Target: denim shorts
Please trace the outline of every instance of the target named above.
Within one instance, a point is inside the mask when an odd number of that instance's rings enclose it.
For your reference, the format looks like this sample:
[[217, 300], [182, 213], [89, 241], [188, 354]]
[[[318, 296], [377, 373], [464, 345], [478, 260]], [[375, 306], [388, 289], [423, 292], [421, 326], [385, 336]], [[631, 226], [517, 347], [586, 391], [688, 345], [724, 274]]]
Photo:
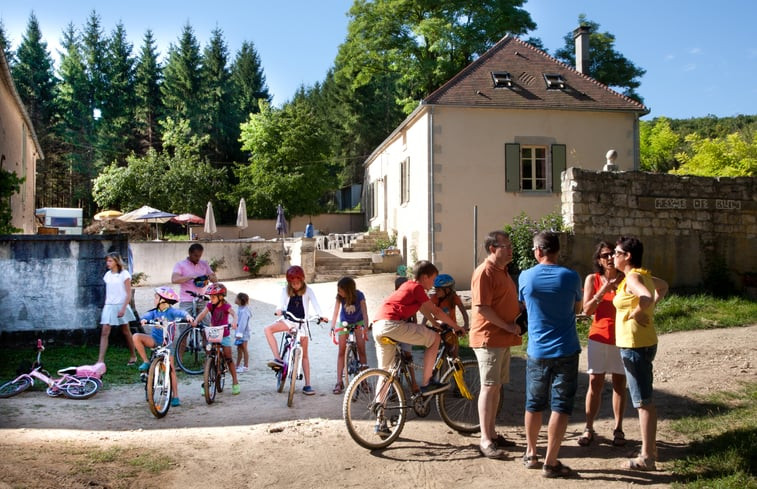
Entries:
[[653, 403], [653, 361], [656, 355], [657, 345], [638, 348], [619, 348], [626, 373], [628, 387], [630, 392], [633, 405], [636, 408]]
[[549, 406], [553, 412], [570, 415], [573, 409], [578, 382], [578, 371], [579, 351], [573, 355], [565, 357], [540, 359], [527, 357], [526, 386], [526, 411], [533, 412], [542, 412]]

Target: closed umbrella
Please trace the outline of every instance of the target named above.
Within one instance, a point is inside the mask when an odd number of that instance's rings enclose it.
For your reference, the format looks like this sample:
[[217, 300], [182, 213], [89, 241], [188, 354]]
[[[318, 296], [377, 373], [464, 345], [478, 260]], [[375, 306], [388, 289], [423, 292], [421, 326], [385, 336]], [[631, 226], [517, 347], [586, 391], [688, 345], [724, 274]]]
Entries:
[[287, 225], [284, 213], [284, 209], [280, 203], [277, 207], [277, 211], [276, 226], [277, 233], [283, 237], [287, 232]]
[[241, 198], [239, 203], [237, 219], [236, 223], [236, 227], [239, 228], [239, 235], [241, 238], [241, 230], [248, 228], [248, 223], [246, 205], [245, 199]]
[[206, 210], [204, 229], [205, 233], [212, 235], [217, 232], [217, 230], [212, 204], [211, 202], [208, 202]]

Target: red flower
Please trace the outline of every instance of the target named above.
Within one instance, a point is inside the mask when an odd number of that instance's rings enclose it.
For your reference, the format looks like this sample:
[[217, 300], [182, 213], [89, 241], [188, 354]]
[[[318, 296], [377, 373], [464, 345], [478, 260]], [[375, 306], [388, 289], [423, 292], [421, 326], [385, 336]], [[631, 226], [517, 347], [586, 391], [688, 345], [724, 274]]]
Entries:
[[245, 265], [243, 268], [244, 273], [245, 272], [249, 272], [249, 267]]

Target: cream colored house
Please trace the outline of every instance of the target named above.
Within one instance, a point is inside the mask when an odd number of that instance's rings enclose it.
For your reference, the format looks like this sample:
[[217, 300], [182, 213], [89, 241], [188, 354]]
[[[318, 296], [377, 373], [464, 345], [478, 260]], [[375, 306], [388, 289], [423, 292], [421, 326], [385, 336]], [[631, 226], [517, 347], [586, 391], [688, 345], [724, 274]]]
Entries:
[[9, 172], [15, 172], [18, 177], [26, 178], [19, 191], [11, 196], [12, 219], [11, 224], [15, 227], [21, 229], [24, 234], [32, 234], [36, 233], [35, 218], [35, 201], [36, 167], [37, 161], [43, 158], [43, 154], [30, 119], [18, 94], [11, 76], [10, 70], [2, 50], [0, 50], [0, 167]]
[[[605, 155], [610, 148], [617, 151], [617, 165], [621, 171], [639, 167], [639, 117], [649, 112], [645, 106], [616, 92], [517, 38], [506, 36], [488, 51], [424, 100], [365, 161], [364, 208], [368, 226], [397, 234], [398, 245], [409, 265], [416, 259], [431, 259], [440, 270], [453, 276], [461, 288], [469, 284], [473, 269], [485, 256], [481, 246], [488, 231], [502, 228], [523, 211], [534, 218], [560, 210], [560, 173], [568, 167], [602, 170], [606, 162]], [[576, 29], [577, 61], [586, 65], [588, 31]]]

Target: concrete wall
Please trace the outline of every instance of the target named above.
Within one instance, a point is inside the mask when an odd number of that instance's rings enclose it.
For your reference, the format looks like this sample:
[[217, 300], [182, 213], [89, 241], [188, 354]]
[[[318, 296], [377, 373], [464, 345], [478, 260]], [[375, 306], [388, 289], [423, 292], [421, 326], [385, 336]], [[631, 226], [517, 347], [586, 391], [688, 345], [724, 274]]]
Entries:
[[744, 273], [757, 273], [757, 255], [754, 244], [757, 237], [757, 178], [712, 178], [636, 172], [597, 172], [570, 167], [562, 177], [562, 212], [565, 223], [573, 229], [564, 263], [585, 275], [591, 267], [591, 256], [597, 241], [604, 239], [614, 243], [620, 235], [632, 235], [641, 239], [644, 245], [643, 265], [675, 287], [690, 287], [702, 285], [714, 275], [723, 274], [739, 289]]
[[[331, 233], [347, 233], [360, 232], [366, 229], [363, 213], [340, 213], [338, 214], [323, 214], [315, 216], [298, 216], [288, 220], [286, 237], [293, 237], [295, 232], [304, 233], [305, 227], [311, 219], [315, 230], [324, 235]], [[275, 219], [249, 219], [247, 228], [241, 229], [234, 226], [218, 226], [218, 231], [211, 236], [203, 232], [203, 226], [193, 226], [191, 232], [201, 239], [235, 239], [257, 237], [265, 239], [271, 239], [279, 237], [275, 228]]]
[[126, 256], [127, 244], [125, 235], [68, 236], [45, 235], [0, 235], [0, 313], [0, 337], [4, 343], [9, 333], [22, 333], [31, 338], [47, 330], [57, 330], [73, 336], [81, 334], [83, 330], [94, 330], [98, 326], [105, 295], [105, 285], [102, 278], [106, 271], [104, 256], [112, 250]]

